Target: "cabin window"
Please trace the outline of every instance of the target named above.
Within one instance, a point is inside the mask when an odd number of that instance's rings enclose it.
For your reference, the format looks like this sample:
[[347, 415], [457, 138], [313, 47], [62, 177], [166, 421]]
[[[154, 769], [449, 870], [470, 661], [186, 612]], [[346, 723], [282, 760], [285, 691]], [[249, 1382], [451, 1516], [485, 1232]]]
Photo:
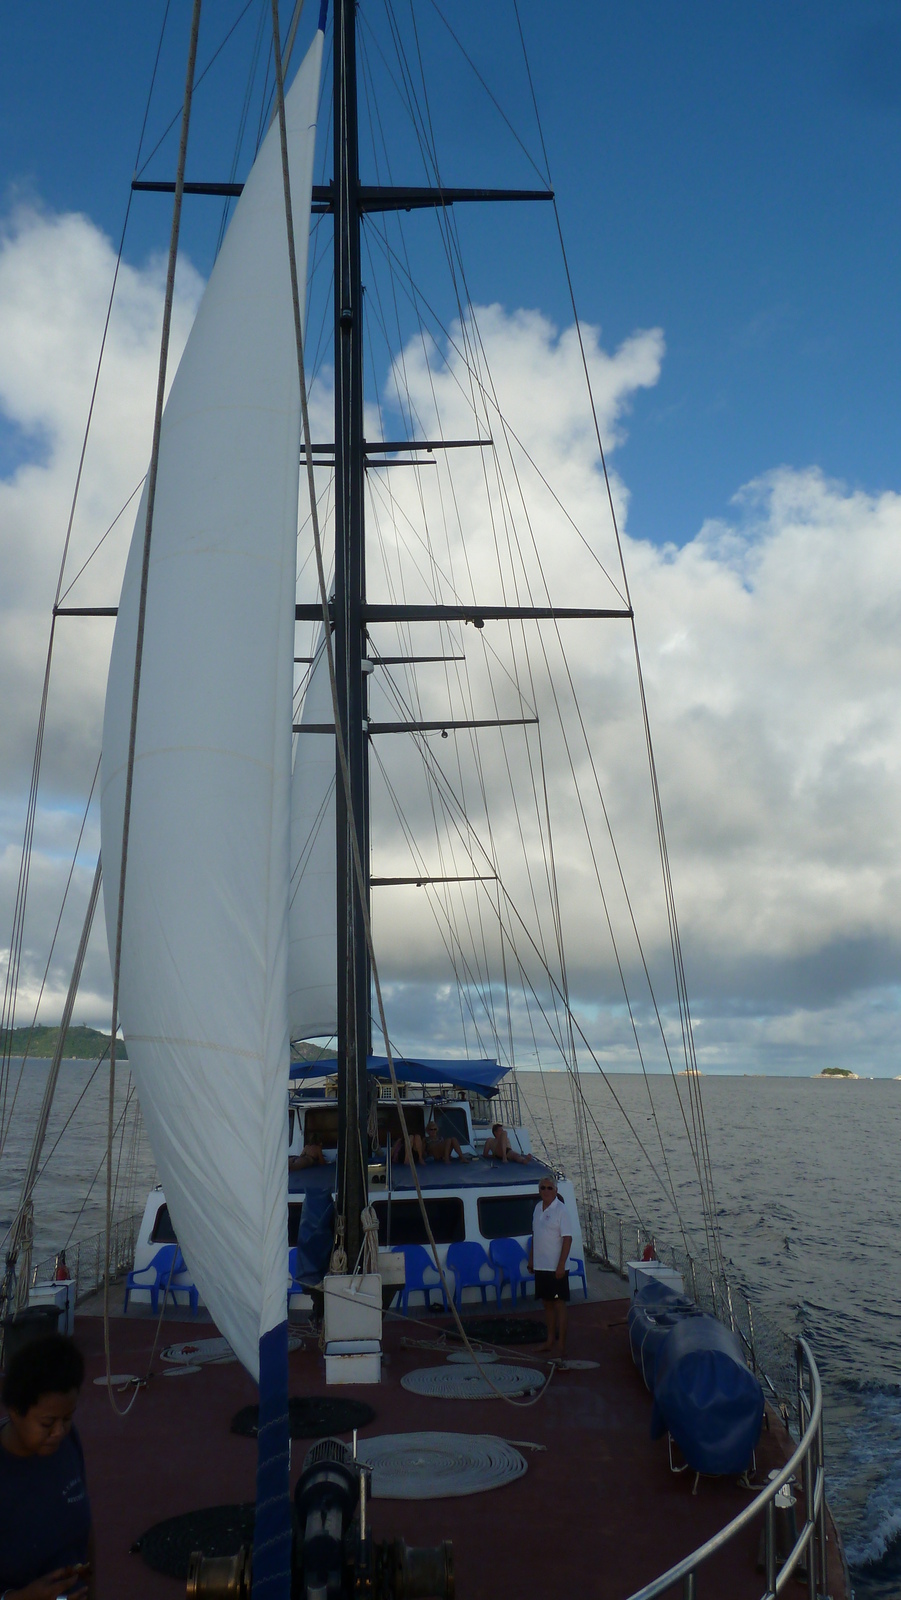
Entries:
[[154, 1220], [150, 1235], [151, 1243], [177, 1243], [176, 1235], [170, 1218], [168, 1206], [164, 1203], [159, 1207]]
[[[158, 1210], [150, 1234], [150, 1243], [177, 1243], [176, 1235], [172, 1225], [167, 1204], [163, 1204]], [[294, 1247], [297, 1243], [302, 1207], [298, 1205], [288, 1205], [288, 1247]]]
[[[446, 1244], [461, 1241], [465, 1238], [465, 1220], [462, 1200], [455, 1197], [428, 1199], [425, 1207], [436, 1244]], [[390, 1245], [417, 1244], [427, 1245], [429, 1241], [418, 1200], [393, 1200], [390, 1209]], [[388, 1201], [383, 1199], [374, 1203], [379, 1223], [379, 1243], [384, 1246], [388, 1244]]]
[[483, 1237], [489, 1239], [520, 1237], [531, 1234], [533, 1213], [537, 1202], [537, 1194], [520, 1195], [498, 1195], [479, 1198], [478, 1203], [479, 1228]]
[[[379, 1146], [385, 1147], [389, 1141], [392, 1143], [402, 1136], [400, 1120], [396, 1103], [392, 1102], [380, 1103], [378, 1109]], [[422, 1106], [404, 1105], [405, 1120], [410, 1135], [424, 1133], [425, 1122]]]
[[306, 1108], [304, 1120], [304, 1142], [308, 1143], [315, 1138], [327, 1149], [338, 1149], [338, 1108], [335, 1102], [331, 1104]]
[[439, 1138], [457, 1137], [461, 1144], [466, 1144], [470, 1142], [470, 1135], [465, 1109], [458, 1106], [451, 1107], [433, 1107], [433, 1114], [438, 1128]]

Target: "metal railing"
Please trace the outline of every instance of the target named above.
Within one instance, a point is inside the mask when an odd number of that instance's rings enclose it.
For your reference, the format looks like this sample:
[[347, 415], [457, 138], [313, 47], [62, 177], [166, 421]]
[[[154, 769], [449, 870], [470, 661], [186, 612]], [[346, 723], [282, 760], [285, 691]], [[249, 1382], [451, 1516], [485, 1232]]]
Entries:
[[[776, 1600], [804, 1559], [809, 1600], [827, 1600], [826, 1506], [824, 1480], [821, 1382], [812, 1353], [804, 1338], [798, 1338], [796, 1350], [800, 1441], [789, 1461], [733, 1521], [665, 1573], [630, 1596], [628, 1600], [655, 1600], [681, 1587], [682, 1600], [700, 1600], [699, 1573], [704, 1564], [727, 1547], [758, 1518], [763, 1517], [766, 1585], [760, 1600]], [[777, 1495], [802, 1478], [804, 1518], [790, 1551], [780, 1559], [777, 1537]]]
[[[75, 1299], [76, 1305], [88, 1298], [102, 1287], [106, 1271], [106, 1230], [102, 1229], [81, 1239], [66, 1249], [66, 1261], [69, 1277], [75, 1282]], [[138, 1230], [143, 1213], [139, 1212], [113, 1223], [110, 1239], [110, 1282], [114, 1281], [132, 1267]], [[57, 1259], [55, 1254], [33, 1265], [31, 1282], [33, 1286], [51, 1281], [55, 1274]]]
[[778, 1369], [776, 1382], [763, 1369], [758, 1348], [751, 1300], [743, 1288], [730, 1282], [724, 1270], [715, 1274], [707, 1264], [696, 1260], [684, 1251], [662, 1243], [657, 1236], [633, 1219], [629, 1220], [597, 1204], [580, 1207], [585, 1246], [588, 1256], [627, 1279], [627, 1261], [641, 1259], [644, 1249], [650, 1244], [662, 1263], [672, 1266], [681, 1273], [686, 1292], [701, 1309], [709, 1312], [729, 1327], [741, 1341], [751, 1368], [768, 1389], [773, 1399], [780, 1400], [792, 1385], [790, 1349], [767, 1349], [767, 1365], [775, 1357]]

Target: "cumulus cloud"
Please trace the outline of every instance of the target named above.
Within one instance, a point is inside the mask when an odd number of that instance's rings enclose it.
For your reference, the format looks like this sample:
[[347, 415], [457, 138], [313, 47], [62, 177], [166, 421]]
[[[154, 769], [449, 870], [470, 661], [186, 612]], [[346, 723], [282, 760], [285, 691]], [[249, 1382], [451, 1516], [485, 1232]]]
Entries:
[[[638, 331], [611, 353], [597, 328], [582, 332], [629, 576], [702, 1063], [715, 1071], [852, 1061], [858, 1070], [892, 1070], [899, 932], [899, 601], [901, 597], [901, 494], [870, 495], [810, 470], [781, 467], [739, 490], [727, 519], [706, 522], [687, 545], [658, 547], [628, 537], [628, 490], [614, 466], [636, 392], [656, 383], [665, 351], [661, 330]], [[507, 929], [559, 967], [556, 909], [541, 864], [553, 845], [569, 984], [584, 1031], [605, 1063], [627, 1064], [631, 1032], [611, 940], [611, 926], [642, 1031], [651, 1011], [632, 926], [633, 916], [664, 1005], [671, 1005], [668, 952], [630, 625], [617, 621], [451, 629], [378, 637], [382, 651], [466, 654], [463, 662], [423, 669], [415, 693], [401, 668], [373, 679], [373, 717], [540, 718], [540, 724], [428, 740], [434, 765], [466, 808], [435, 823], [435, 790], [412, 776], [404, 739], [379, 741], [374, 768], [376, 873], [487, 873], [501, 866], [510, 901], [493, 884], [445, 891], [459, 929], [443, 929], [467, 985], [462, 1008], [423, 892], [379, 890], [374, 908], [392, 1014], [408, 1047], [496, 1046], [485, 1025], [480, 990], [500, 1002], [499, 973], [512, 977], [510, 1027], [523, 1037], [529, 981], [554, 1005], [533, 949], [523, 985], [509, 938], [498, 935], [492, 896]], [[493, 451], [459, 451], [420, 471], [370, 473], [371, 598], [620, 608], [625, 591], [574, 328], [558, 329], [539, 313], [493, 306], [430, 345], [412, 341], [402, 358], [412, 425], [428, 436], [492, 438]], [[0, 898], [8, 928], [51, 603], [114, 261], [111, 245], [86, 218], [20, 210], [0, 237], [0, 409], [26, 450], [0, 486], [0, 673], [3, 685]], [[162, 265], [123, 266], [68, 570], [73, 576], [141, 479], [148, 451], [162, 289]], [[26, 989], [34, 993], [42, 947], [96, 760], [111, 627], [66, 621], [51, 700]], [[107, 604], [117, 594], [132, 514], [80, 577], [70, 601]], [[92, 949], [85, 1007], [97, 1013], [109, 977], [101, 944]], [[178, 296], [175, 347], [185, 339], [200, 286], [186, 270]], [[78, 870], [83, 895], [97, 841], [91, 821]], [[369, 416], [367, 433], [397, 437], [398, 417]], [[412, 856], [394, 806], [421, 832], [420, 854]], [[58, 1014], [65, 969], [61, 958], [45, 1013]], [[310, 565], [301, 554], [301, 597], [309, 593]], [[488, 819], [482, 787], [502, 797]], [[327, 429], [324, 388], [316, 427]]]
[[[54, 596], [115, 266], [112, 244], [84, 215], [51, 213], [29, 204], [14, 211], [0, 228], [0, 425], [18, 446], [18, 461], [0, 480], [0, 682], [3, 688], [0, 727], [0, 903], [4, 944], [9, 935]], [[72, 851], [75, 846], [97, 759], [112, 623], [59, 619], [45, 738], [41, 808], [37, 819], [31, 903], [23, 960], [23, 1018], [36, 995]], [[142, 267], [122, 263], [62, 589], [67, 588], [141, 482], [149, 451], [166, 264], [155, 259]], [[42, 1013], [57, 1019], [99, 842], [93, 823], [85, 837]], [[119, 537], [106, 540], [66, 597], [70, 605], [105, 605], [117, 599], [136, 500], [120, 520]], [[109, 986], [108, 965], [99, 935], [90, 953], [78, 1016], [99, 1020]], [[179, 275], [173, 321], [173, 363], [183, 346], [202, 286], [188, 265]]]

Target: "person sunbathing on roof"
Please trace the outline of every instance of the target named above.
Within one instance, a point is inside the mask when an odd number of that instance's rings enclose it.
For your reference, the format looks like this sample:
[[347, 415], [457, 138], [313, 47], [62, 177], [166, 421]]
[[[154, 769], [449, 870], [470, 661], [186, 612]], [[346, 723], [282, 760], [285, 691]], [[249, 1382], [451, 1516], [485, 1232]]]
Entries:
[[448, 1164], [452, 1158], [452, 1153], [456, 1153], [459, 1159], [467, 1162], [470, 1158], [464, 1154], [459, 1140], [456, 1136], [440, 1137], [436, 1122], [432, 1119], [426, 1128], [425, 1143], [426, 1154], [430, 1159]]
[[288, 1167], [290, 1172], [327, 1164], [326, 1163], [323, 1151], [321, 1136], [311, 1135], [299, 1155], [289, 1157]]
[[[410, 1145], [414, 1161], [421, 1165], [425, 1163], [426, 1155], [425, 1143], [421, 1135], [417, 1133], [410, 1133]], [[397, 1165], [405, 1165], [407, 1161], [406, 1151], [403, 1136], [399, 1136], [392, 1145], [392, 1162]]]
[[505, 1128], [501, 1123], [492, 1125], [492, 1136], [485, 1143], [482, 1154], [486, 1158], [494, 1157], [504, 1163], [511, 1161], [517, 1163], [528, 1163], [533, 1159], [531, 1153], [522, 1154], [513, 1148]]

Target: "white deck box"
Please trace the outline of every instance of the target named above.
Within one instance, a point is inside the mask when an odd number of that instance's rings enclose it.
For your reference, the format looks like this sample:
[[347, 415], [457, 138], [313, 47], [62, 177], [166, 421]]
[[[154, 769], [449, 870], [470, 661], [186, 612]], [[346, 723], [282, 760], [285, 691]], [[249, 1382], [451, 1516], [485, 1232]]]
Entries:
[[675, 1269], [655, 1260], [649, 1261], [628, 1261], [627, 1266], [631, 1299], [634, 1300], [636, 1293], [652, 1282], [662, 1283], [679, 1294], [684, 1294], [683, 1276]]
[[386, 1249], [379, 1249], [379, 1271], [383, 1284], [392, 1286], [396, 1289], [405, 1286], [405, 1257], [402, 1251], [393, 1251]]
[[75, 1298], [75, 1284], [73, 1279], [58, 1280], [32, 1287], [29, 1293], [28, 1307], [40, 1307], [55, 1306], [59, 1309], [58, 1332], [71, 1336], [74, 1330]]
[[360, 1340], [381, 1341], [382, 1318], [381, 1278], [379, 1274], [330, 1274], [324, 1278], [324, 1337], [327, 1346], [335, 1341]]
[[378, 1384], [381, 1379], [381, 1346], [379, 1340], [340, 1340], [325, 1344], [326, 1384]]

